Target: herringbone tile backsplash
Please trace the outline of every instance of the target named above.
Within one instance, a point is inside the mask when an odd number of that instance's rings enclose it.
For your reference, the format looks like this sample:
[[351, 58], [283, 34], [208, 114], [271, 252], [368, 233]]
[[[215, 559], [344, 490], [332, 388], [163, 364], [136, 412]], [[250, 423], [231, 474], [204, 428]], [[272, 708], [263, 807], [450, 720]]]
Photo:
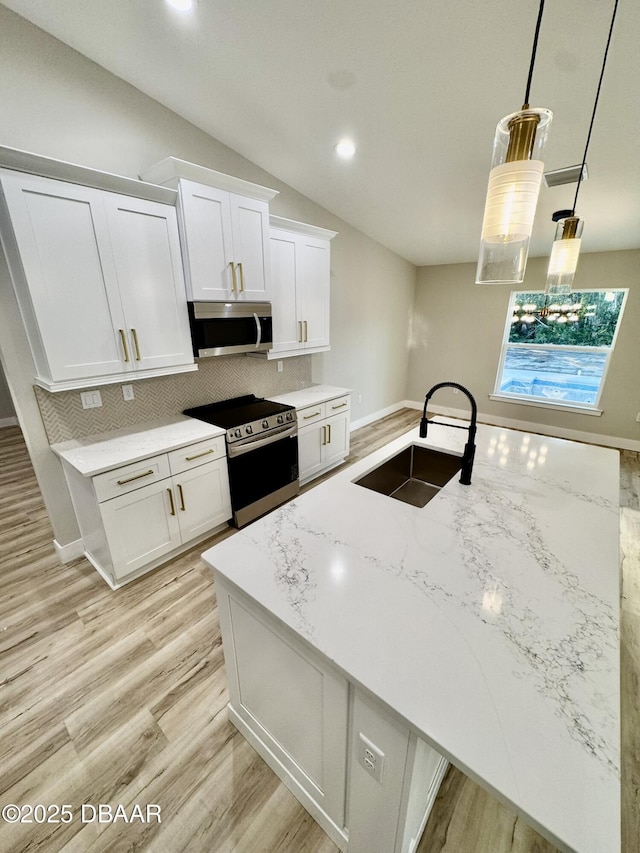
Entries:
[[82, 409], [80, 391], [50, 393], [38, 387], [35, 391], [47, 435], [51, 444], [130, 426], [177, 414], [187, 408], [251, 393], [261, 397], [302, 389], [311, 385], [311, 355], [284, 359], [284, 370], [278, 374], [276, 362], [242, 356], [226, 356], [200, 360], [198, 371], [159, 378], [132, 381], [135, 397], [134, 401], [124, 401], [120, 384], [99, 386], [103, 404], [100, 408]]

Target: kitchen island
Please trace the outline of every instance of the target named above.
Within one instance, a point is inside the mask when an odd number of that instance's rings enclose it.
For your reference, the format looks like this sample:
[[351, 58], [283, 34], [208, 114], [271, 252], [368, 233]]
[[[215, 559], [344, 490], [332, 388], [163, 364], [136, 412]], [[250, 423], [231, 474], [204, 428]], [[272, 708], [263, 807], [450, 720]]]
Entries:
[[230, 690], [230, 717], [342, 849], [354, 853], [413, 851], [448, 760], [514, 808], [562, 850], [584, 853], [616, 853], [620, 850], [618, 451], [480, 425], [471, 486], [462, 486], [455, 477], [424, 507], [416, 508], [354, 482], [412, 443], [461, 455], [466, 432], [433, 424], [424, 440], [412, 431], [206, 552], [202, 558], [214, 569]]

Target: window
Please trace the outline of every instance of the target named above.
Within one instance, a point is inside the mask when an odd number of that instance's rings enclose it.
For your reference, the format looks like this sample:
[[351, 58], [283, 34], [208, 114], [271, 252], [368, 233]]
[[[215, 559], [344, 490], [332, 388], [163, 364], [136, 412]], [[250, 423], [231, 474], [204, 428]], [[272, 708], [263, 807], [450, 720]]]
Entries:
[[494, 397], [536, 405], [585, 410], [599, 414], [599, 402], [628, 290], [618, 290], [572, 292], [562, 296], [554, 296], [538, 292], [514, 292], [511, 296], [503, 341]]

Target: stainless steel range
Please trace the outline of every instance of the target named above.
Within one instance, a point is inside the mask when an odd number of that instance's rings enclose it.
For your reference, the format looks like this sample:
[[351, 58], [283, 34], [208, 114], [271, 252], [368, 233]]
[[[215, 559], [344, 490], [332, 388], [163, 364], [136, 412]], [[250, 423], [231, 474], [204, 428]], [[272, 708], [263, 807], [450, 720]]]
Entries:
[[184, 414], [226, 429], [227, 457], [234, 526], [242, 527], [299, 493], [298, 466], [297, 421], [294, 407], [249, 395], [185, 410]]

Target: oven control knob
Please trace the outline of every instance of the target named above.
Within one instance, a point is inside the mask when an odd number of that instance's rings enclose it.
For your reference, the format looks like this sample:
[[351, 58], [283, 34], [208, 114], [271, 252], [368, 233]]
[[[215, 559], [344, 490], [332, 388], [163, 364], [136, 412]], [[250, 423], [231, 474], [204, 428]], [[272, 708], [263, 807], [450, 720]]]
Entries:
[[286, 420], [289, 421], [293, 420], [293, 413], [291, 412], [287, 412], [286, 416]]
[[234, 434], [234, 435], [236, 438], [240, 438], [242, 436], [242, 432], [241, 429], [235, 429]]
[[266, 419], [262, 421], [262, 427], [263, 429], [267, 429], [269, 427], [269, 423]]
[[279, 415], [277, 418], [277, 423], [280, 424], [284, 423], [284, 419], [282, 415]]
[[245, 428], [245, 430], [246, 434], [250, 435], [253, 431], [253, 427], [251, 425], [247, 425]]

